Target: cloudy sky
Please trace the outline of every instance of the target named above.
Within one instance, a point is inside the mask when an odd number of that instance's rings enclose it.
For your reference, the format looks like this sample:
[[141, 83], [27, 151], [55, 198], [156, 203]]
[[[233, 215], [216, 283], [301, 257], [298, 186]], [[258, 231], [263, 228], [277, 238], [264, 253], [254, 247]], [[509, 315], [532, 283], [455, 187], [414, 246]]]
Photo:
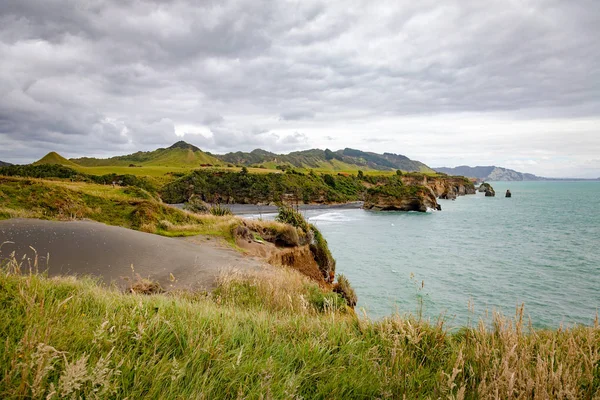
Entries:
[[400, 153], [434, 166], [498, 165], [547, 176], [600, 177], [600, 0], [426, 0], [362, 1], [358, 0], [292, 1], [230, 0], [208, 1], [184, 0], [1, 0], [0, 5], [0, 160], [20, 163], [33, 161], [53, 149], [70, 158], [83, 155], [108, 156], [164, 147], [182, 139], [214, 153], [259, 148], [280, 152], [318, 147], [334, 149], [350, 147], [371, 151]]

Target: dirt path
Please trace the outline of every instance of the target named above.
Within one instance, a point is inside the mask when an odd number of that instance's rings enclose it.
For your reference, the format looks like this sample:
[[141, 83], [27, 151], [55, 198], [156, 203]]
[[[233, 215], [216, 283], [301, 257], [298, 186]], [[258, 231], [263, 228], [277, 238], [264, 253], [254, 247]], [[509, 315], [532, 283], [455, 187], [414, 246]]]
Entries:
[[40, 271], [47, 269], [50, 276], [63, 275], [93, 275], [102, 277], [103, 281], [108, 283], [113, 282], [122, 287], [127, 286], [127, 280], [133, 276], [131, 265], [140, 277], [158, 280], [164, 289], [212, 289], [215, 285], [215, 280], [221, 271], [232, 269], [247, 271], [254, 271], [272, 267], [255, 258], [249, 257], [228, 248], [217, 239], [205, 237], [181, 238], [169, 238], [88, 221], [59, 222], [30, 219], [12, 219], [0, 222], [0, 257], [5, 258], [14, 251], [19, 261], [24, 255], [32, 261], [37, 251]]

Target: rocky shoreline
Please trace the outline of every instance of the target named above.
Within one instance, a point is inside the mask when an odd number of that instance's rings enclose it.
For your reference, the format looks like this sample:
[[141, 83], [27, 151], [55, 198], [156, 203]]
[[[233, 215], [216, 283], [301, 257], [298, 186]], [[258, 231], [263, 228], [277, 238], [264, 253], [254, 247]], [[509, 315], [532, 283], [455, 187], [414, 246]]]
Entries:
[[368, 190], [365, 200], [364, 208], [376, 211], [412, 211], [425, 212], [430, 209], [442, 211], [442, 207], [437, 201], [437, 199], [455, 200], [458, 196], [462, 196], [472, 194], [476, 194], [474, 184], [464, 177], [433, 177], [423, 176], [420, 180], [410, 176], [401, 177], [402, 184], [391, 190], [379, 190], [376, 188]]

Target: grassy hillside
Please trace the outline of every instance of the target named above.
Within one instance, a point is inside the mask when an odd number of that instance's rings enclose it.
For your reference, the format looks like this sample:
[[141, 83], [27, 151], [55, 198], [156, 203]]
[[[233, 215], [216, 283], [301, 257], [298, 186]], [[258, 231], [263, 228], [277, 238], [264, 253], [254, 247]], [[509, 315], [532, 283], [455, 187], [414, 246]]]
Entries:
[[161, 148], [154, 151], [146, 152], [139, 152], [128, 155], [114, 157], [106, 159], [86, 158], [73, 159], [72, 161], [82, 166], [89, 167], [106, 167], [111, 166], [116, 167], [141, 166], [182, 168], [199, 167], [202, 165], [218, 165], [222, 164], [218, 159], [209, 154], [202, 151], [198, 148], [184, 142], [178, 142], [168, 148]]
[[71, 167], [73, 168], [79, 166], [75, 163], [65, 158], [59, 154], [55, 152], [50, 152], [45, 156], [41, 159], [33, 163], [33, 165], [61, 165]]
[[[66, 220], [85, 218], [112, 225], [172, 236], [180, 236], [195, 233], [213, 232], [215, 227], [193, 215], [163, 205], [150, 193], [138, 187], [124, 187], [68, 181], [47, 181], [39, 179], [8, 177], [0, 177], [0, 219], [19, 217]], [[226, 230], [220, 234], [225, 235]]]
[[421, 162], [411, 160], [407, 157], [389, 153], [380, 154], [347, 148], [337, 151], [314, 149], [294, 152], [287, 154], [276, 154], [259, 149], [253, 151], [249, 153], [238, 152], [215, 156], [225, 162], [236, 165], [255, 166], [261, 165], [269, 168], [284, 167], [288, 166], [303, 169], [314, 169], [324, 171], [355, 171], [360, 170], [394, 171], [398, 169], [411, 172], [426, 172], [431, 173], [435, 172]]
[[[13, 274], [16, 262], [5, 266], [0, 272], [0, 392], [0, 398], [195, 398], [200, 399], [287, 398], [447, 398], [452, 399], [501, 398], [597, 398], [600, 394], [600, 329], [598, 325], [553, 331], [532, 330], [523, 323], [522, 309], [513, 320], [496, 316], [489, 329], [483, 324], [451, 333], [441, 323], [433, 324], [410, 317], [396, 317], [373, 322], [335, 311], [334, 303], [318, 294], [318, 290], [296, 274], [289, 273], [250, 279], [224, 277], [219, 288], [212, 294], [150, 295], [125, 294], [99, 286], [94, 281]], [[320, 314], [318, 304], [328, 304]]]
[[270, 173], [295, 169], [307, 173], [312, 170], [324, 173], [338, 172], [347, 173], [355, 173], [360, 170], [368, 174], [393, 174], [397, 169], [432, 174], [436, 173], [424, 164], [401, 155], [386, 153], [382, 155], [351, 149], [335, 151], [314, 149], [281, 155], [258, 149], [249, 153], [239, 152], [222, 155], [213, 155], [181, 140], [170, 147], [147, 152], [137, 152], [132, 154], [104, 159], [86, 157], [68, 160], [56, 153], [52, 152], [34, 164], [55, 164], [68, 166], [86, 174], [95, 175], [117, 174], [122, 175], [127, 174], [154, 178], [158, 184], [165, 184], [175, 176], [185, 174], [195, 169], [216, 167], [238, 172], [242, 166], [248, 167], [252, 173]]

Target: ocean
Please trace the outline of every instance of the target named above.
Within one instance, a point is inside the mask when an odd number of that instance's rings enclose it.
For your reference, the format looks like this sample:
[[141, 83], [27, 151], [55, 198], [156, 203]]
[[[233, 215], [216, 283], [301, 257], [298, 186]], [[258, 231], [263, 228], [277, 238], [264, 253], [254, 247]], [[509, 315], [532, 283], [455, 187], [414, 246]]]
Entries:
[[[440, 200], [443, 211], [426, 213], [376, 212], [357, 210], [305, 211], [304, 215], [322, 231], [337, 262], [337, 272], [347, 276], [358, 294], [360, 313], [374, 320], [397, 313], [418, 315], [435, 320], [442, 315], [448, 325], [456, 327], [477, 323], [481, 318], [489, 322], [493, 311], [514, 317], [516, 308], [522, 304], [534, 327], [554, 328], [576, 324], [592, 325], [600, 307], [600, 182], [492, 182], [497, 197], [487, 199], [482, 193], [458, 198], [455, 202]], [[507, 189], [511, 190], [513, 198], [503, 197]]]

